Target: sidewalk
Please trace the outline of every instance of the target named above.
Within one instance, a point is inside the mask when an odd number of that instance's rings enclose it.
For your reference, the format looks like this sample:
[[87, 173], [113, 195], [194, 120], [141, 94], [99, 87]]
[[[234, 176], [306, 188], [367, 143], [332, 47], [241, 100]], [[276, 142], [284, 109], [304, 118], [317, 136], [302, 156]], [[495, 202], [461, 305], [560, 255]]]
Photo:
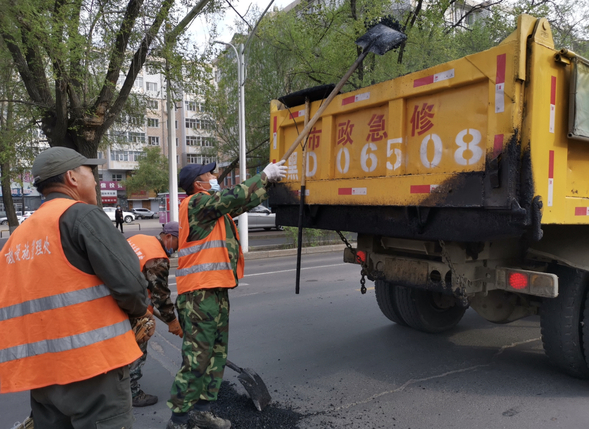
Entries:
[[[257, 248], [276, 247], [282, 247], [280, 246], [259, 246], [251, 248], [250, 246], [250, 251], [244, 254], [244, 260], [253, 260], [277, 257], [294, 256], [298, 253], [296, 248], [288, 249], [262, 249], [256, 250]], [[302, 247], [302, 255], [332, 252], [337, 251], [343, 251], [347, 246], [342, 243], [340, 244], [329, 245], [310, 247]], [[171, 268], [177, 268], [177, 257], [171, 257], [170, 262]], [[350, 243], [353, 245], [356, 243]]]

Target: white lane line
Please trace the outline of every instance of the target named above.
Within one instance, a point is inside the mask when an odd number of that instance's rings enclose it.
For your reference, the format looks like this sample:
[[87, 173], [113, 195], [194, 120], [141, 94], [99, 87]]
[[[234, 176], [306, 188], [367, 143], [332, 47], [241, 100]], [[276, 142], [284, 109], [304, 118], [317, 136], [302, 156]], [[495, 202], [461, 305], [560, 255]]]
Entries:
[[[296, 267], [295, 269], [282, 270], [278, 271], [260, 273], [252, 274], [248, 274], [244, 275], [244, 277], [248, 277], [264, 275], [283, 273], [288, 272], [292, 272], [296, 271]], [[322, 265], [324, 266], [307, 267], [301, 268], [301, 272], [303, 270], [308, 270], [320, 268], [324, 268], [340, 266], [345, 265], [351, 265], [347, 263], [340, 263], [342, 264]]]

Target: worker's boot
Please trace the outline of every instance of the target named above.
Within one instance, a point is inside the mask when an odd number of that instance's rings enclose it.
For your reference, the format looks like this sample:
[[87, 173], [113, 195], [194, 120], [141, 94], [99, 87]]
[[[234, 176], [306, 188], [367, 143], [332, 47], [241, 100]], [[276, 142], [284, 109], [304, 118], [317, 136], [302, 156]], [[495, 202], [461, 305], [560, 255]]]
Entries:
[[190, 420], [190, 423], [202, 429], [229, 429], [231, 426], [231, 422], [228, 420], [220, 418], [215, 415], [210, 411], [202, 411], [192, 410], [188, 412]]
[[158, 398], [157, 396], [144, 393], [142, 390], [138, 390], [140, 391], [132, 398], [132, 403], [133, 407], [143, 407], [153, 405], [157, 403], [158, 402]]
[[199, 429], [199, 428], [192, 426], [191, 427], [189, 423], [176, 423], [174, 422], [170, 419], [167, 424], [166, 429]]

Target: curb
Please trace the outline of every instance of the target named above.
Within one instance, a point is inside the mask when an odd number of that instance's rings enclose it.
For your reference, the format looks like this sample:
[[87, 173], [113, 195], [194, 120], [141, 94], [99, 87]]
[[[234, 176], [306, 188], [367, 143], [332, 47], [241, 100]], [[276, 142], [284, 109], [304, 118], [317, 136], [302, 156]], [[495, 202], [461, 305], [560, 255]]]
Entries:
[[[253, 260], [277, 257], [292, 256], [297, 254], [297, 248], [293, 248], [291, 249], [259, 250], [250, 251], [244, 254], [244, 260]], [[345, 249], [347, 245], [343, 244], [330, 245], [311, 247], [302, 247], [302, 255], [309, 254], [326, 253]], [[177, 256], [170, 258], [170, 268], [177, 268], [178, 264]]]

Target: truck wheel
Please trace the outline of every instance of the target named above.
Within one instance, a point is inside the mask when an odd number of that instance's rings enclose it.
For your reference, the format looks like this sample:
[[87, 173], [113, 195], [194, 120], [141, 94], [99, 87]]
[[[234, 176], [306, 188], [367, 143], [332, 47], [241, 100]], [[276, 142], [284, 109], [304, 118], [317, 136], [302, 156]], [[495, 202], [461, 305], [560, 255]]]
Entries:
[[541, 332], [544, 350], [551, 363], [569, 375], [580, 378], [589, 378], [589, 368], [586, 361], [584, 346], [589, 340], [589, 327], [584, 326], [583, 320], [589, 315], [586, 308], [588, 272], [558, 265], [552, 272], [559, 277], [559, 294], [557, 298], [547, 298], [543, 300], [540, 311]]
[[382, 313], [393, 322], [402, 326], [408, 326], [399, 313], [398, 307], [396, 301], [396, 289], [399, 287], [391, 283], [381, 280], [375, 280], [375, 294], [378, 305]]
[[459, 304], [455, 297], [439, 293], [415, 288], [397, 287], [396, 292], [397, 302], [399, 313], [408, 326], [420, 331], [430, 333], [439, 333], [450, 329], [457, 325], [465, 313], [466, 308]]

